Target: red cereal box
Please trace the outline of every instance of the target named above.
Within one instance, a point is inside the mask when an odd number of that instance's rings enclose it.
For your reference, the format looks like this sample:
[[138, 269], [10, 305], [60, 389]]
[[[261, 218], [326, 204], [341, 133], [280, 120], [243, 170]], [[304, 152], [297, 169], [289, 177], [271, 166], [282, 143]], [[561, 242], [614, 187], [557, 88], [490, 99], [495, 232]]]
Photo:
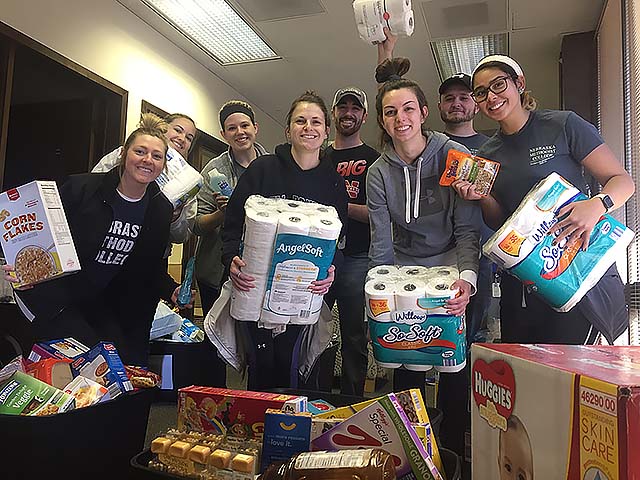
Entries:
[[290, 413], [304, 412], [306, 409], [307, 397], [272, 393], [245, 391], [208, 387], [191, 386], [179, 389], [178, 402], [178, 428], [182, 431], [189, 430], [219, 433], [242, 439], [262, 439], [264, 428], [265, 413], [267, 409], [277, 409]]

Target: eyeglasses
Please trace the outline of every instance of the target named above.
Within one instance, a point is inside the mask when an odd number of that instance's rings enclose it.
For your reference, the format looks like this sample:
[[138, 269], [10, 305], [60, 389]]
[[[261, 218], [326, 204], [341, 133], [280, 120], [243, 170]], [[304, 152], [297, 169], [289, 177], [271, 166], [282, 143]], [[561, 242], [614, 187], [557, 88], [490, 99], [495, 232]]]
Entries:
[[507, 80], [512, 77], [506, 76], [502, 76], [495, 79], [486, 87], [479, 87], [474, 90], [471, 95], [477, 103], [480, 103], [486, 101], [488, 96], [489, 91], [493, 92], [494, 94], [498, 94], [504, 92], [508, 88], [508, 84]]

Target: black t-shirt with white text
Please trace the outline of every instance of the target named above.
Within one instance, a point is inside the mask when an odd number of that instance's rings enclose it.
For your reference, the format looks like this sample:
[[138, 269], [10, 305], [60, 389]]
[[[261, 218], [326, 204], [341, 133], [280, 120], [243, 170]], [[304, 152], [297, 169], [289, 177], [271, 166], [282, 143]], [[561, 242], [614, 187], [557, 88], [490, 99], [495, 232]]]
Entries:
[[[336, 150], [330, 145], [324, 152], [325, 158], [330, 160], [335, 167], [337, 172], [344, 178], [349, 204], [366, 205], [366, 176], [368, 167], [376, 161], [380, 155], [377, 151], [365, 144], [356, 147]], [[343, 251], [345, 255], [350, 255], [368, 252], [370, 240], [370, 229], [368, 224], [349, 218], [345, 247]]]
[[471, 154], [476, 155], [481, 147], [490, 137], [480, 133], [477, 133], [473, 135], [464, 137], [450, 134], [446, 132], [442, 132], [452, 140], [465, 146], [469, 150]]

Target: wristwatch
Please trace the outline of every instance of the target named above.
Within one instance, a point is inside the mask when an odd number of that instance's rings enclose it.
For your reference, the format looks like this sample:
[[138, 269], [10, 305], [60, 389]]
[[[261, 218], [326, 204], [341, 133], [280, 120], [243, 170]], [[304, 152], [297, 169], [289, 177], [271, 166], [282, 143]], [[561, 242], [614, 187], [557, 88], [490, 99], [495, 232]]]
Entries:
[[599, 198], [604, 206], [605, 208], [605, 213], [608, 213], [610, 209], [614, 206], [614, 203], [610, 196], [606, 194], [602, 193], [598, 194], [597, 194], [592, 198]]

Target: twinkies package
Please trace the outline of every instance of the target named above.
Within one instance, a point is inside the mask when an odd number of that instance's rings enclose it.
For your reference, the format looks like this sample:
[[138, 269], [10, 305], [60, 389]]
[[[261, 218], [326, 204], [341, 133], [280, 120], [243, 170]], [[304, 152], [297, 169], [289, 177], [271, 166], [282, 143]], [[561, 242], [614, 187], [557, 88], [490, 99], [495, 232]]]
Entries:
[[383, 449], [393, 456], [397, 479], [443, 480], [442, 477], [410, 422], [395, 395], [391, 393], [374, 401], [369, 405], [312, 441], [312, 450], [327, 450], [332, 451], [359, 448], [379, 448]]
[[57, 187], [55, 181], [33, 181], [22, 186], [8, 190], [0, 195], [0, 205], [1, 245], [7, 263], [15, 266], [14, 276], [19, 280], [12, 286], [21, 287], [39, 283], [79, 271], [81, 267]]
[[490, 237], [483, 247], [484, 254], [534, 290], [553, 308], [560, 312], [569, 311], [600, 279], [617, 258], [624, 258], [626, 250], [634, 235], [632, 231], [609, 215], [602, 215], [592, 230], [587, 251], [583, 251], [581, 242], [568, 243], [565, 239], [557, 245], [551, 245], [556, 236], [551, 233], [558, 221], [557, 214], [562, 207], [573, 202], [588, 199], [579, 190], [558, 174], [554, 172], [536, 185], [525, 197], [518, 208], [495, 234]]
[[446, 310], [446, 302], [458, 295], [458, 289], [451, 286], [460, 277], [457, 268], [448, 266], [431, 267], [413, 266], [396, 267], [392, 266], [384, 266], [371, 269], [366, 276], [370, 279], [365, 283], [365, 298], [367, 315], [374, 356], [378, 364], [387, 368], [398, 368], [402, 366], [408, 370], [425, 371], [435, 368], [442, 372], [456, 372], [465, 367], [467, 354], [465, 321], [463, 317], [448, 314]]
[[164, 194], [172, 204], [174, 209], [182, 206], [197, 195], [203, 184], [203, 179], [199, 172], [195, 169], [174, 149], [168, 147], [166, 165], [161, 174], [157, 177], [156, 182]]
[[243, 321], [259, 321], [262, 327], [274, 329], [289, 324], [313, 324], [319, 319], [323, 296], [314, 294], [308, 289], [312, 281], [325, 279], [334, 256], [337, 242], [342, 226], [335, 209], [321, 204], [282, 199], [270, 199], [255, 195], [248, 198], [245, 205], [245, 227], [241, 257], [246, 264], [242, 272], [255, 278], [255, 287], [246, 293], [233, 288], [230, 311], [232, 318]]

